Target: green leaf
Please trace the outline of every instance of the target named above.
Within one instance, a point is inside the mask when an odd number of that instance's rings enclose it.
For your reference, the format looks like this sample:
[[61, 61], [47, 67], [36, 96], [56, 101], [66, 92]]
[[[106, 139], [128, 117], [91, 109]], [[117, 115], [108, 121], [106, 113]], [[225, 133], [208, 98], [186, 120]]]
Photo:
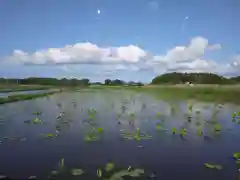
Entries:
[[214, 167], [214, 165], [207, 163], [204, 164], [206, 168], [208, 168], [213, 169]]
[[215, 132], [216, 131], [221, 131], [222, 129], [222, 127], [220, 123], [218, 123], [214, 125]]
[[206, 163], [204, 164], [206, 168], [212, 169], [216, 169], [221, 170], [223, 167], [220, 165], [212, 164]]
[[82, 169], [72, 169], [71, 172], [72, 175], [75, 176], [79, 176], [85, 173], [84, 172]]
[[177, 133], [177, 130], [174, 126], [172, 129], [172, 133], [175, 134]]
[[235, 152], [233, 155], [233, 156], [235, 159], [239, 159], [240, 157], [240, 152]]
[[158, 122], [155, 126], [155, 127], [157, 130], [161, 130], [162, 128], [161, 124], [159, 123]]
[[105, 167], [105, 171], [109, 172], [110, 171], [113, 169], [114, 169], [114, 163], [107, 163]]
[[99, 127], [97, 129], [98, 133], [102, 133], [103, 132], [103, 128]]

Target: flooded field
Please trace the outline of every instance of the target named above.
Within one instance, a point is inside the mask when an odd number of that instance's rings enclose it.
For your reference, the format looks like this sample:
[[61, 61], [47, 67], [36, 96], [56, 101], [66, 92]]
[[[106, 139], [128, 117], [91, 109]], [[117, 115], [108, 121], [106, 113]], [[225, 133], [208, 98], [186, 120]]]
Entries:
[[234, 180], [238, 176], [237, 171], [238, 158], [240, 158], [240, 133], [240, 107], [232, 104], [220, 104], [191, 101], [168, 101], [159, 99], [152, 94], [136, 92], [128, 90], [103, 90], [85, 90], [77, 92], [68, 92], [55, 94], [49, 97], [0, 105], [0, 174], [15, 178], [27, 178], [34, 175], [39, 179], [55, 178], [60, 179], [108, 179], [112, 180], [131, 179], [158, 179], [213, 180]]

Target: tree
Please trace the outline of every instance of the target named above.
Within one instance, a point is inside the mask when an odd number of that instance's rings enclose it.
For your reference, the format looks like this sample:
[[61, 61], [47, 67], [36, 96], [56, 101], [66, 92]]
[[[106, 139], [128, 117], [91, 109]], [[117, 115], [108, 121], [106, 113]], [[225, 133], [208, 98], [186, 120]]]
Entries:
[[106, 85], [110, 85], [111, 84], [111, 80], [110, 79], [106, 79], [104, 84]]

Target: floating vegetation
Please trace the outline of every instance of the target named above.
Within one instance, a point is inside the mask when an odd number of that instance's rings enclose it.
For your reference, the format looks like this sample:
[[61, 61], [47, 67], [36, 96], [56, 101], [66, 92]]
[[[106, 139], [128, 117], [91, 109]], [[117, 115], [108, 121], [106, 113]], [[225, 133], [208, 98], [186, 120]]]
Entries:
[[198, 136], [202, 136], [203, 135], [203, 131], [202, 128], [198, 128], [196, 131], [196, 133]]
[[63, 158], [61, 158], [60, 162], [59, 160], [58, 168], [61, 170], [65, 168], [65, 159]]
[[41, 138], [46, 138], [55, 139], [58, 135], [58, 133], [52, 134], [54, 133], [48, 133], [46, 134], [40, 134], [39, 136], [43, 137]]
[[89, 134], [85, 136], [84, 139], [84, 140], [89, 142], [92, 141], [98, 141], [100, 139], [99, 136], [98, 136], [94, 134]]
[[175, 134], [177, 133], [177, 130], [174, 126], [172, 129], [172, 133]]
[[144, 169], [131, 169], [130, 172], [127, 168], [127, 170], [121, 170], [117, 172], [116, 172], [108, 179], [111, 180], [121, 180], [124, 179], [122, 178], [126, 176], [133, 177], [140, 177], [143, 173], [144, 175]]
[[207, 163], [204, 163], [204, 166], [207, 168], [211, 169], [215, 169], [220, 170], [224, 168], [220, 165]]
[[141, 140], [145, 140], [152, 139], [152, 136], [148, 135], [149, 134], [142, 133], [140, 132], [140, 128], [137, 128], [136, 132], [130, 133], [125, 133], [123, 132], [119, 135], [123, 138], [129, 140], [137, 140], [137, 141]]
[[24, 121], [24, 123], [31, 124], [42, 124], [42, 121], [37, 117], [35, 118], [31, 119], [33, 120], [28, 120]]
[[102, 171], [99, 167], [97, 170], [97, 177], [102, 177]]
[[38, 111], [36, 112], [31, 113], [34, 115], [40, 116], [38, 115], [40, 115], [43, 113]]
[[187, 129], [186, 128], [182, 128], [179, 133], [181, 136], [186, 136], [187, 134]]
[[162, 124], [161, 123], [157, 123], [155, 126], [156, 129], [158, 130], [162, 130]]
[[214, 126], [214, 130], [217, 131], [221, 131], [222, 129], [222, 127], [220, 123], [216, 123]]
[[240, 152], [235, 152], [233, 155], [234, 158], [236, 159], [240, 159]]
[[71, 172], [72, 175], [75, 176], [79, 176], [85, 173], [84, 172], [82, 169], [72, 169]]
[[98, 134], [99, 133], [103, 133], [103, 128], [99, 127], [97, 129]]
[[105, 171], [108, 172], [114, 169], [115, 166], [114, 163], [110, 162], [108, 163], [107, 163], [105, 167]]

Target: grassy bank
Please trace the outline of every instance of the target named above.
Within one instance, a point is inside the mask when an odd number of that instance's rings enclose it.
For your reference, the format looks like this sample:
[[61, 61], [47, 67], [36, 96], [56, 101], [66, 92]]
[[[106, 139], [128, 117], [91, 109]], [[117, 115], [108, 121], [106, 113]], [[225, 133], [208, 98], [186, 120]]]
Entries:
[[27, 100], [38, 98], [43, 97], [54, 94], [55, 93], [60, 91], [55, 91], [53, 92], [44, 93], [38, 94], [29, 94], [15, 95], [9, 96], [5, 98], [0, 98], [0, 104], [3, 104], [13, 102]]
[[116, 87], [114, 88], [106, 86], [91, 87], [91, 88], [102, 89], [125, 89], [134, 90], [139, 92], [143, 92], [150, 93], [156, 96], [157, 97], [165, 99], [193, 99], [201, 101], [209, 101], [223, 103], [227, 102], [236, 104], [240, 104], [240, 86], [238, 85], [227, 85], [229, 86], [224, 85], [220, 86], [212, 85], [206, 85], [188, 86], [184, 85], [180, 86], [176, 85], [170, 85], [166, 86], [163, 85], [159, 86], [148, 86], [136, 87], [132, 86], [126, 87], [122, 86], [117, 88]]
[[0, 85], [0, 93], [4, 93], [18, 91], [25, 91], [40, 90], [45, 90], [53, 88], [52, 86], [48, 86], [32, 85], [7, 85], [9, 86], [4, 85]]

